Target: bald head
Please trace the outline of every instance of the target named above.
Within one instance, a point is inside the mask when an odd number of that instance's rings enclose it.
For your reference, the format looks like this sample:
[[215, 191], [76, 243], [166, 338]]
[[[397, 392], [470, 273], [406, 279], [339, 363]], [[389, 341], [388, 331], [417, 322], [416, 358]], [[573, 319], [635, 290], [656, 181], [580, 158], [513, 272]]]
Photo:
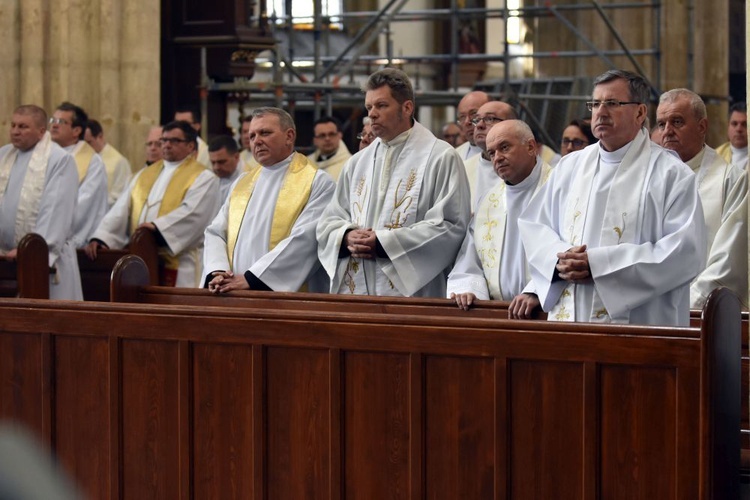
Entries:
[[489, 131], [486, 138], [487, 150], [496, 173], [503, 181], [510, 185], [518, 184], [528, 177], [536, 165], [536, 144], [533, 133], [527, 124], [520, 120], [513, 119], [496, 123]]
[[481, 106], [477, 112], [476, 117], [479, 121], [474, 127], [474, 141], [476, 145], [486, 151], [486, 141], [487, 133], [493, 125], [499, 122], [507, 120], [513, 120], [517, 119], [517, 115], [515, 109], [507, 103], [500, 101], [489, 101]]
[[479, 108], [490, 100], [489, 94], [481, 91], [472, 91], [464, 96], [459, 103], [457, 108], [458, 116], [458, 123], [461, 128], [464, 135], [471, 145], [476, 145], [474, 138], [474, 126], [470, 123], [473, 116], [478, 112]]

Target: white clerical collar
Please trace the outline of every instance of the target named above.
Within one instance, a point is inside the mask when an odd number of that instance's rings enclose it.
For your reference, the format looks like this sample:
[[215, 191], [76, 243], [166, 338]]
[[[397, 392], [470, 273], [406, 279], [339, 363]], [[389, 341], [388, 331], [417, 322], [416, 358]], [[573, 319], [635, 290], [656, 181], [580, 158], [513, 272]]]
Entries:
[[68, 146], [62, 148], [66, 151], [72, 154], [74, 149], [76, 149], [82, 141], [78, 141]]
[[626, 144], [622, 147], [615, 151], [611, 152], [605, 150], [599, 141], [600, 154], [601, 162], [607, 164], [613, 165], [620, 164], [622, 161], [633, 141]]
[[163, 161], [165, 169], [173, 170], [180, 166], [187, 158], [187, 157], [183, 159], [175, 162], [166, 160]]
[[541, 174], [541, 166], [542, 162], [541, 158], [537, 155], [537, 160], [535, 165], [532, 170], [527, 177], [520, 182], [514, 185], [510, 185], [506, 183], [506, 188], [510, 192], [514, 192], [518, 193], [526, 190], [536, 185], [538, 181]]
[[268, 166], [263, 168], [267, 168], [267, 169], [276, 171], [284, 168], [291, 164], [294, 155], [293, 151], [288, 157], [281, 161], [275, 164]]
[[383, 144], [387, 147], [397, 146], [404, 143], [408, 138], [410, 134], [414, 127], [410, 127], [410, 128], [400, 134], [391, 140], [389, 141], [382, 140]]
[[730, 149], [731, 149], [733, 155], [742, 155], [747, 156], [748, 154], [748, 148], [747, 146], [743, 148], [734, 148], [736, 147], [730, 145]]
[[685, 162], [695, 173], [701, 166], [705, 153], [706, 148], [704, 144], [699, 153], [689, 160]]

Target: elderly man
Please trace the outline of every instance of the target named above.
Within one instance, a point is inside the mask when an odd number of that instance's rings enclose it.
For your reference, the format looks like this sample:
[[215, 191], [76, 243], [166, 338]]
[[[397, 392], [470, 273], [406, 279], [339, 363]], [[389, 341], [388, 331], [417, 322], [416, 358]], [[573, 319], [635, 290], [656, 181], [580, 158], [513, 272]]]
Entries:
[[732, 105], [729, 111], [729, 118], [727, 134], [729, 141], [719, 146], [716, 150], [719, 155], [727, 162], [735, 165], [741, 168], [746, 168], [748, 161], [748, 143], [747, 120], [747, 108], [745, 102], [740, 102]]
[[[536, 143], [530, 127], [520, 120], [509, 119], [496, 123], [486, 134], [486, 152], [491, 159], [493, 172], [500, 181], [494, 183], [492, 189], [482, 198], [472, 220], [447, 284], [447, 295], [466, 311], [476, 300], [515, 300], [509, 314], [511, 318], [529, 318], [538, 301], [524, 295], [516, 299], [529, 282], [527, 263], [518, 229], [518, 217], [547, 179], [552, 169], [536, 153]], [[482, 110], [492, 102], [479, 109], [480, 116]], [[481, 131], [478, 126], [475, 136]]]
[[10, 136], [11, 144], [0, 147], [0, 192], [5, 193], [0, 199], [0, 253], [7, 259], [15, 259], [19, 240], [28, 233], [37, 233], [45, 239], [49, 248], [49, 267], [55, 271], [50, 277], [50, 298], [59, 299], [82, 300], [81, 285], [75, 248], [71, 241], [78, 186], [78, 173], [73, 157], [52, 141], [46, 130], [48, 114], [41, 108], [33, 104], [17, 107], [11, 118]]
[[346, 145], [342, 142], [342, 134], [339, 121], [332, 117], [323, 117], [315, 121], [314, 126], [314, 137], [313, 139], [316, 149], [312, 154], [308, 155], [308, 159], [320, 169], [329, 174], [334, 181], [337, 181], [345, 163], [352, 156]]
[[480, 107], [472, 121], [474, 128], [474, 142], [481, 149], [481, 153], [464, 161], [471, 194], [471, 207], [474, 212], [476, 204], [499, 180], [494, 170], [492, 161], [486, 149], [487, 143], [487, 133], [493, 125], [504, 120], [517, 119], [517, 115], [513, 107], [502, 101], [489, 101]]
[[[204, 268], [207, 273], [205, 282], [210, 291], [218, 294], [243, 289], [285, 291], [297, 291], [313, 279], [320, 268], [316, 253], [315, 228], [318, 220], [333, 194], [335, 184], [329, 176], [316, 168], [306, 157], [293, 151], [297, 131], [290, 115], [279, 108], [256, 108], [250, 126], [250, 142], [254, 156], [262, 166], [246, 173], [240, 178], [217, 216], [205, 232]], [[313, 291], [327, 291], [327, 281], [322, 273], [318, 273], [318, 281], [310, 284]]]
[[338, 293], [380, 295], [444, 297], [447, 271], [454, 260], [465, 234], [470, 214], [470, 196], [464, 168], [455, 150], [413, 119], [414, 105], [414, 91], [408, 77], [400, 70], [386, 68], [371, 75], [365, 85], [365, 104], [376, 140], [351, 158], [337, 185], [336, 194], [320, 220], [317, 231], [320, 260], [331, 279], [331, 292]]
[[361, 133], [357, 135], [357, 139], [361, 142], [359, 142], [358, 150], [361, 150], [370, 145], [376, 138], [372, 131], [370, 118], [366, 116], [362, 119], [363, 127]]
[[77, 249], [85, 246], [97, 226], [108, 209], [108, 197], [107, 176], [104, 163], [95, 150], [84, 141], [84, 135], [89, 118], [83, 109], [69, 102], [63, 102], [55, 111], [50, 121], [50, 133], [53, 140], [74, 157], [77, 167], [79, 182], [77, 201], [74, 222], [73, 244]]
[[85, 250], [90, 259], [95, 259], [99, 248], [124, 248], [134, 231], [141, 226], [153, 231], [160, 246], [159, 255], [161, 261], [159, 283], [164, 286], [199, 287], [202, 274], [200, 266], [203, 245], [203, 232], [218, 210], [220, 204], [218, 178], [193, 158], [196, 146], [196, 132], [185, 121], [173, 121], [164, 126], [161, 138], [163, 160], [141, 170], [136, 175], [125, 192], [103, 219]]
[[458, 115], [457, 122], [467, 142], [456, 148], [462, 160], [465, 161], [473, 156], [481, 153], [481, 148], [476, 144], [474, 136], [475, 127], [472, 122], [476, 117], [477, 112], [481, 106], [490, 101], [490, 97], [487, 93], [480, 91], [472, 91], [465, 95], [460, 101], [457, 108]]
[[226, 200], [230, 189], [233, 183], [239, 178], [242, 169], [238, 168], [240, 163], [239, 150], [236, 142], [231, 136], [218, 136], [211, 140], [208, 149], [212, 169], [215, 175], [219, 178], [220, 198], [222, 205]]
[[[707, 250], [711, 247], [724, 215], [724, 209], [729, 194], [737, 181], [744, 173], [741, 169], [724, 161], [713, 149], [705, 144], [708, 126], [706, 107], [700, 96], [687, 89], [674, 89], [662, 94], [656, 114], [657, 126], [661, 133], [661, 145], [676, 152], [679, 156], [695, 173], [707, 230]], [[736, 193], [741, 197], [743, 193]]]
[[563, 157], [543, 189], [521, 216], [519, 225], [532, 276], [531, 291], [536, 293], [550, 320], [667, 325], [689, 325], [689, 284], [705, 265], [706, 247], [705, 225], [694, 174], [683, 162], [651, 141], [645, 127], [649, 87], [643, 78], [627, 71], [611, 70], [594, 79], [593, 100], [586, 104], [592, 111], [592, 126], [599, 143]]
[[99, 154], [104, 163], [107, 176], [108, 204], [109, 209], [126, 188], [132, 176], [131, 166], [128, 160], [117, 150], [106, 141], [103, 129], [100, 123], [96, 120], [89, 120], [86, 129], [84, 137], [85, 141]]
[[145, 167], [149, 166], [157, 162], [162, 160], [161, 142], [162, 126], [152, 126], [148, 133], [145, 144], [146, 150], [146, 154]]

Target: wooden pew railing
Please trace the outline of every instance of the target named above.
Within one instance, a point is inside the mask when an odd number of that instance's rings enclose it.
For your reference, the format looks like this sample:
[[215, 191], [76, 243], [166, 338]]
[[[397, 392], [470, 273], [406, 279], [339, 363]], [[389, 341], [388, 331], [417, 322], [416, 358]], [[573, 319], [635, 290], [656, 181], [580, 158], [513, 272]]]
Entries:
[[[253, 307], [273, 309], [290, 309], [317, 311], [341, 311], [360, 313], [419, 314], [464, 317], [476, 317], [502, 319], [507, 318], [509, 303], [500, 301], [481, 301], [468, 311], [459, 310], [452, 300], [438, 299], [350, 296], [334, 296], [326, 294], [244, 291], [217, 296], [200, 289], [175, 288], [148, 286], [150, 281], [148, 271], [139, 259], [129, 255], [120, 262], [113, 273], [112, 290], [112, 300], [117, 302], [228, 307]], [[745, 474], [750, 474], [750, 357], [748, 325], [748, 312], [742, 312], [741, 335], [741, 391], [742, 467]], [[703, 311], [694, 309], [691, 313], [691, 326], [699, 328]], [[546, 314], [541, 313], [538, 319], [546, 319]]]
[[93, 261], [88, 258], [82, 249], [77, 250], [78, 262], [84, 300], [110, 302], [110, 284], [112, 271], [118, 260], [127, 255], [136, 255], [142, 259], [149, 272], [149, 284], [158, 285], [158, 258], [156, 241], [152, 232], [144, 228], [140, 228], [135, 231], [128, 246], [124, 250], [100, 249], [97, 253], [97, 259]]
[[39, 234], [29, 233], [22, 238], [19, 243], [16, 260], [11, 261], [0, 258], [0, 297], [7, 297], [34, 298], [41, 299], [49, 298], [49, 281], [50, 277], [49, 256], [49, 250], [46, 241]]
[[710, 297], [700, 329], [555, 323], [434, 314], [395, 314], [287, 309], [93, 303], [0, 299], [0, 417], [16, 420], [34, 428], [91, 498], [354, 498], [630, 498], [698, 499], [737, 498], [739, 457], [739, 303], [732, 294], [720, 289]]

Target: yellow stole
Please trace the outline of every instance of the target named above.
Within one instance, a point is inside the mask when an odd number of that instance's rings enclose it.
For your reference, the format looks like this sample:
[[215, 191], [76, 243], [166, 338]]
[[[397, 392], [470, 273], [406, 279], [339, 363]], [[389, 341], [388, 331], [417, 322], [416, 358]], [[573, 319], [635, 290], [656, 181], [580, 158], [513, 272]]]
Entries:
[[74, 156], [78, 171], [79, 185], [86, 176], [91, 161], [95, 153], [95, 150], [85, 142], [81, 141], [81, 145], [78, 149]]
[[[188, 156], [183, 163], [175, 171], [167, 187], [157, 215], [162, 216], [167, 214], [179, 207], [185, 195], [200, 174], [205, 171], [205, 167], [192, 157]], [[152, 188], [164, 167], [163, 159], [149, 166], [145, 167], [132, 189], [131, 193], [130, 234], [132, 235], [138, 227], [140, 218]], [[160, 251], [160, 255], [164, 260], [168, 269], [178, 269], [178, 257]]]
[[[295, 152], [292, 161], [288, 168], [276, 202], [272, 223], [269, 245], [269, 252], [281, 241], [289, 235], [296, 220], [306, 205], [310, 195], [314, 178], [317, 170], [307, 159], [304, 155]], [[256, 183], [262, 171], [262, 165], [253, 168], [245, 175], [238, 180], [229, 198], [229, 207], [227, 231], [227, 250], [230, 268], [233, 262], [233, 256], [242, 222]]]

